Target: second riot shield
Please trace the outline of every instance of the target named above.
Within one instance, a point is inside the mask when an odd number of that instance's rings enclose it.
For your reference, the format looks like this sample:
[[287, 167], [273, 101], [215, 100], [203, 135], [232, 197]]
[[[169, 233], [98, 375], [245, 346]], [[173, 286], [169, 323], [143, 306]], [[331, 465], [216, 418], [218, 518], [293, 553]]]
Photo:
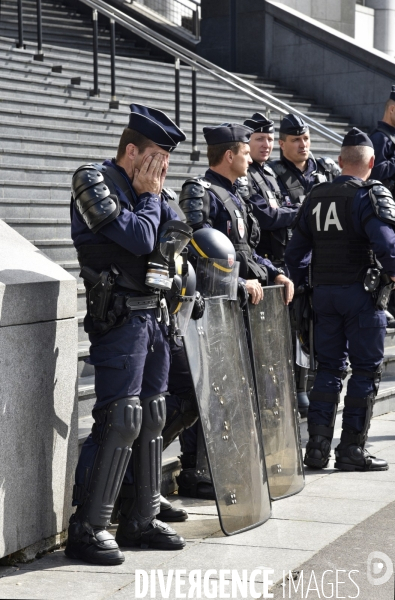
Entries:
[[[226, 536], [260, 525], [270, 517], [271, 507], [258, 412], [243, 317], [237, 300], [229, 300], [229, 274], [220, 271], [217, 285], [210, 272], [210, 264], [207, 272], [197, 271], [198, 278], [205, 280], [209, 285], [205, 293], [206, 309], [202, 319], [190, 322], [184, 342], [197, 398], [205, 446], [216, 498], [221, 527]], [[200, 269], [206, 268], [200, 264]]]
[[296, 390], [294, 380], [292, 346], [288, 307], [284, 305], [282, 286], [264, 287], [264, 297], [258, 305], [248, 304], [247, 319], [259, 410], [261, 420], [264, 449], [271, 499], [275, 500], [295, 494], [304, 488], [304, 475], [297, 412]]

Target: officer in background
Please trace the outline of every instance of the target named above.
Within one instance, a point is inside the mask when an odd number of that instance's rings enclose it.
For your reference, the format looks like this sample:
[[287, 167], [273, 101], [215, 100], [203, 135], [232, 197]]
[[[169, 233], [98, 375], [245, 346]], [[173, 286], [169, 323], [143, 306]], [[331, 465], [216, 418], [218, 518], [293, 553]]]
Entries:
[[[285, 259], [296, 285], [304, 282], [312, 251], [311, 263], [315, 322], [315, 349], [319, 367], [310, 398], [308, 418], [309, 440], [307, 444], [304, 463], [311, 468], [324, 468], [328, 464], [337, 408], [347, 367], [346, 358], [350, 360], [352, 371], [345, 396], [341, 440], [336, 449], [335, 468], [347, 471], [388, 470], [387, 461], [369, 455], [365, 447], [370, 422], [381, 376], [386, 322], [384, 311], [378, 308], [377, 291], [373, 294], [365, 289], [375, 290], [379, 281], [375, 258], [382, 264], [382, 278], [395, 281], [395, 234], [392, 224], [395, 224], [395, 204], [387, 189], [374, 180], [367, 181], [374, 163], [374, 152], [371, 140], [355, 127], [344, 138], [339, 161], [343, 173], [331, 183], [324, 183], [313, 188], [300, 211], [292, 238], [287, 247]], [[389, 200], [393, 211], [384, 210]]]
[[[167, 242], [158, 233], [168, 221], [179, 228], [179, 237], [188, 230], [169, 206], [162, 191], [168, 167], [170, 153], [185, 139], [184, 133], [161, 111], [132, 103], [129, 124], [121, 136], [116, 159], [97, 164], [80, 167], [73, 176], [71, 210], [73, 242], [77, 250], [87, 292], [88, 310], [84, 325], [91, 343], [89, 363], [95, 366], [95, 383], [96, 403], [92, 413], [95, 420], [91, 433], [82, 448], [76, 471], [73, 502], [77, 509], [70, 522], [65, 555], [92, 563], [106, 565], [121, 564], [125, 559], [117, 545], [164, 549], [181, 549], [186, 543], [171, 528], [155, 518], [160, 509], [160, 497], [162, 440], [161, 433], [165, 420], [165, 404], [169, 367], [169, 350], [165, 320], [166, 307], [150, 282], [157, 274], [149, 265], [151, 260], [165, 274], [165, 265], [158, 264], [161, 255], [156, 249], [157, 243], [163, 251]], [[116, 539], [106, 530], [121, 483], [119, 522]]]
[[275, 267], [270, 260], [259, 256], [254, 250], [259, 242], [260, 232], [258, 223], [252, 212], [251, 205], [245, 204], [238, 192], [235, 182], [240, 177], [246, 176], [248, 167], [252, 162], [249, 149], [249, 142], [252, 129], [236, 123], [226, 123], [219, 126], [202, 128], [207, 145], [207, 154], [210, 168], [206, 172], [204, 178], [188, 179], [183, 185], [180, 197], [180, 207], [186, 215], [187, 222], [194, 230], [203, 227], [212, 227], [224, 233], [231, 241], [236, 251], [236, 258], [240, 263], [239, 275], [245, 283], [245, 288], [253, 304], [258, 304], [263, 296], [262, 286], [270, 283], [285, 285], [285, 303], [289, 303], [293, 296], [293, 284], [285, 275], [282, 269]]
[[394, 195], [395, 187], [395, 86], [393, 84], [389, 99], [386, 102], [383, 119], [379, 121], [376, 128], [370, 136], [373, 144], [375, 155], [375, 163], [372, 172], [372, 178], [381, 181]]
[[257, 254], [270, 259], [274, 265], [286, 269], [284, 259], [285, 248], [288, 238], [287, 232], [291, 227], [296, 217], [300, 204], [288, 206], [283, 206], [283, 197], [274, 172], [267, 164], [274, 146], [274, 122], [259, 113], [254, 113], [251, 118], [244, 121], [244, 125], [253, 129], [250, 139], [250, 155], [253, 163], [248, 167], [247, 180], [240, 178], [239, 192], [245, 201], [251, 203], [253, 212], [259, 223], [261, 234], [260, 241], [256, 249]]
[[301, 204], [307, 194], [315, 184], [333, 180], [340, 172], [338, 167], [331, 158], [323, 157], [316, 159], [310, 153], [311, 140], [308, 126], [299, 115], [289, 114], [282, 119], [279, 130], [280, 160], [272, 161], [268, 164], [276, 174], [278, 183], [287, 205]]
[[[381, 181], [391, 192], [395, 198], [395, 86], [392, 86], [392, 90], [385, 106], [383, 119], [379, 121], [376, 128], [370, 136], [374, 147], [375, 157], [375, 164], [372, 170], [372, 178]], [[389, 327], [395, 327], [395, 295], [392, 294], [389, 301], [387, 317]]]

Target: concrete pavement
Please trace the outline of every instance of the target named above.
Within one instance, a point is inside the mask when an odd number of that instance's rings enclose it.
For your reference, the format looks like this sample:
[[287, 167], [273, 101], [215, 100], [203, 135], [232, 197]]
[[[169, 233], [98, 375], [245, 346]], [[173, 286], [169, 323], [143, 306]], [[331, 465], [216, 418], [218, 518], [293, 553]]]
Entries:
[[[325, 471], [306, 471], [306, 485], [301, 494], [273, 503], [272, 518], [261, 527], [228, 538], [222, 534], [214, 502], [182, 499], [174, 496], [174, 504], [187, 507], [190, 515], [189, 520], [176, 526], [176, 530], [188, 540], [185, 550], [174, 552], [145, 551], [138, 549], [125, 552], [126, 562], [116, 567], [98, 567], [71, 561], [59, 550], [29, 564], [0, 568], [0, 599], [78, 600], [120, 600], [138, 598], [188, 598], [189, 589], [188, 576], [192, 570], [201, 570], [201, 576], [212, 568], [211, 580], [201, 592], [201, 598], [234, 598], [271, 597], [263, 592], [264, 571], [258, 574], [255, 587], [249, 584], [255, 568], [273, 569], [273, 573], [266, 575], [275, 584], [271, 590], [274, 598], [359, 598], [363, 600], [394, 600], [394, 577], [392, 573], [395, 554], [395, 411], [373, 418], [367, 448], [375, 455], [384, 457], [391, 463], [389, 471], [373, 473], [344, 473], [333, 470], [333, 460]], [[155, 584], [144, 597], [136, 590], [136, 569], [148, 572], [155, 569], [163, 573], [162, 589], [156, 572]], [[244, 569], [246, 596], [242, 585], [233, 587], [226, 581], [232, 578], [232, 570], [237, 571], [242, 579]], [[176, 589], [176, 570], [185, 570], [179, 573], [178, 593]], [[338, 443], [340, 431], [337, 426], [334, 445]], [[372, 557], [372, 552], [382, 552], [384, 556]], [[382, 577], [382, 585], [372, 585], [378, 580]], [[143, 585], [144, 575], [140, 573], [139, 582]], [[170, 587], [167, 594], [164, 587], [167, 581]], [[370, 560], [370, 583], [367, 575]], [[187, 583], [182, 585], [185, 576]]]

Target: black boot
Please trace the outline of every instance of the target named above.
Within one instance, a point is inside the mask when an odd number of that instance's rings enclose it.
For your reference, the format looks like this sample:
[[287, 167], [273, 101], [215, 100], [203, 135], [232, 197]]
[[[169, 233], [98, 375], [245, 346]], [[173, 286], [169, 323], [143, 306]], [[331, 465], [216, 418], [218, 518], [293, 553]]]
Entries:
[[211, 479], [205, 474], [196, 469], [196, 455], [193, 454], [183, 453], [180, 457], [182, 469], [176, 479], [178, 486], [178, 495], [185, 497], [209, 500], [215, 500], [214, 488]]
[[367, 436], [350, 431], [342, 430], [340, 443], [335, 450], [336, 460], [334, 467], [343, 471], [384, 471], [389, 469], [388, 463], [383, 459], [372, 456], [364, 447]]
[[135, 519], [130, 519], [120, 514], [119, 517], [119, 523], [115, 539], [118, 544], [122, 547], [140, 547], [144, 549], [173, 550], [179, 550], [185, 547], [185, 540], [166, 524], [158, 520], [154, 519], [148, 523], [140, 523]]
[[160, 511], [157, 517], [160, 521], [171, 522], [180, 522], [184, 521], [188, 519], [188, 515], [187, 511], [181, 508], [174, 508], [170, 502], [165, 498], [161, 494], [160, 499]]
[[304, 464], [310, 468], [319, 469], [325, 468], [328, 464], [330, 456], [332, 436], [333, 436], [333, 428], [331, 428], [314, 424], [309, 424], [309, 432], [310, 436], [306, 446], [306, 453], [304, 459]]
[[67, 557], [80, 560], [94, 564], [103, 565], [117, 565], [123, 563], [125, 559], [124, 555], [119, 549], [114, 537], [104, 528], [93, 528], [86, 522], [82, 522], [78, 520], [78, 513], [71, 516], [68, 531], [68, 538], [65, 553]]

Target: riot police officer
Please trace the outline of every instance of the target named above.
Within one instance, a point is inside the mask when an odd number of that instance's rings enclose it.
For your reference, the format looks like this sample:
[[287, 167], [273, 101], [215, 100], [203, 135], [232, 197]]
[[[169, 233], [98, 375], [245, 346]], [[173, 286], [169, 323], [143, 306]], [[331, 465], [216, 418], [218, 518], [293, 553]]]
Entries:
[[251, 298], [251, 303], [258, 304], [262, 297], [262, 286], [269, 283], [284, 284], [286, 303], [290, 302], [293, 296], [293, 284], [285, 275], [281, 268], [276, 268], [269, 260], [258, 255], [254, 250], [259, 242], [260, 230], [258, 222], [252, 211], [251, 206], [243, 201], [235, 184], [238, 177], [246, 176], [248, 167], [252, 162], [249, 151], [249, 142], [252, 129], [244, 125], [233, 123], [226, 123], [219, 126], [202, 128], [207, 145], [207, 154], [210, 168], [206, 172], [204, 178], [188, 179], [183, 185], [180, 197], [180, 205], [186, 216], [188, 224], [195, 229], [203, 227], [213, 227], [228, 236], [236, 250], [236, 256], [240, 264], [240, 276], [245, 282], [246, 289]]
[[[186, 136], [164, 112], [132, 103], [129, 124], [121, 136], [116, 159], [80, 167], [73, 176], [71, 210], [73, 242], [77, 250], [87, 292], [87, 313], [84, 324], [91, 343], [89, 361], [95, 368], [96, 403], [92, 413], [95, 420], [92, 431], [83, 446], [76, 470], [73, 503], [78, 508], [70, 520], [66, 555], [96, 564], [110, 565], [123, 563], [124, 557], [118, 546], [140, 546], [144, 548], [181, 549], [186, 543], [171, 528], [155, 518], [160, 509], [160, 496], [162, 440], [161, 433], [165, 420], [165, 404], [164, 393], [167, 389], [169, 361], [166, 321], [166, 305], [158, 289], [167, 287], [170, 261], [166, 263], [167, 247], [173, 258], [190, 239], [189, 230], [169, 206], [162, 191], [171, 153]], [[121, 484], [119, 522], [116, 539], [106, 530]]]
[[244, 125], [253, 129], [250, 139], [250, 152], [252, 163], [248, 168], [247, 181], [242, 178], [240, 180], [239, 192], [245, 201], [251, 203], [254, 215], [258, 220], [261, 231], [260, 241], [256, 249], [257, 253], [261, 256], [268, 258], [277, 266], [285, 269], [284, 256], [286, 243], [288, 238], [287, 234], [295, 219], [300, 205], [283, 206], [283, 197], [277, 181], [277, 177], [271, 167], [267, 164], [273, 149], [274, 141], [274, 122], [259, 113], [254, 113], [251, 118], [244, 121]]
[[303, 283], [312, 249], [311, 264], [315, 321], [315, 349], [318, 362], [318, 371], [310, 397], [308, 420], [309, 437], [304, 462], [310, 468], [324, 468], [328, 464], [337, 408], [349, 358], [352, 370], [344, 403], [342, 431], [340, 442], [336, 449], [335, 468], [347, 471], [388, 470], [386, 461], [369, 455], [365, 447], [372, 412], [380, 381], [386, 328], [386, 317], [377, 298], [379, 278], [374, 255], [383, 267], [382, 278], [395, 281], [395, 203], [387, 189], [378, 182], [368, 179], [374, 163], [373, 144], [367, 136], [355, 127], [344, 138], [339, 161], [343, 173], [331, 183], [324, 183], [313, 188], [300, 211], [295, 229], [286, 251], [286, 260], [296, 284]]
[[280, 160], [272, 161], [269, 164], [277, 176], [278, 183], [287, 204], [292, 205], [302, 203], [306, 195], [315, 184], [332, 180], [341, 173], [338, 167], [330, 157], [321, 157], [316, 160], [310, 153], [311, 140], [308, 126], [301, 117], [290, 113], [282, 119], [279, 130], [279, 141], [281, 156]]
[[370, 137], [372, 141], [375, 153], [375, 163], [372, 172], [372, 178], [381, 181], [394, 195], [395, 183], [395, 85], [393, 85], [389, 98], [386, 103], [383, 119], [379, 121], [376, 128], [372, 133]]
[[[332, 159], [327, 157], [315, 159], [310, 152], [311, 139], [308, 126], [302, 118], [297, 115], [290, 113], [282, 119], [279, 130], [280, 160], [272, 161], [268, 164], [274, 171], [286, 205], [300, 207], [306, 195], [315, 184], [333, 180], [334, 177], [340, 173], [339, 169]], [[295, 363], [295, 372], [298, 402], [299, 410], [302, 416], [306, 416], [309, 404], [309, 400], [306, 392], [308, 376], [308, 369]], [[293, 328], [295, 325], [297, 308], [295, 304], [291, 312]], [[302, 297], [297, 297], [295, 302], [299, 303], [303, 301]], [[315, 377], [311, 371], [310, 378]], [[295, 357], [297, 352], [295, 347]]]

